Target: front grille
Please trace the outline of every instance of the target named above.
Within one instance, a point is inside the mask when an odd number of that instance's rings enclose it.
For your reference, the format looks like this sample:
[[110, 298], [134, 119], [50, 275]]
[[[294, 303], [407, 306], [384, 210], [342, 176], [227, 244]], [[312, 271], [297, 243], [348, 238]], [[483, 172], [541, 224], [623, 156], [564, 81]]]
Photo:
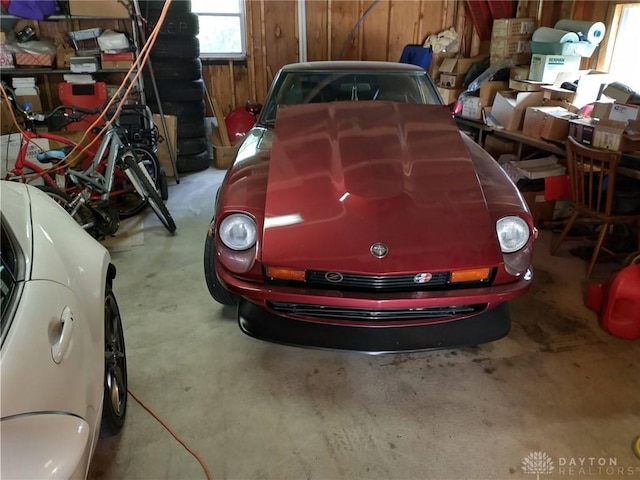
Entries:
[[427, 282], [418, 284], [415, 280], [416, 274], [402, 275], [386, 275], [382, 276], [351, 274], [346, 273], [342, 274], [342, 280], [338, 282], [331, 282], [325, 277], [332, 272], [314, 271], [307, 271], [306, 284], [311, 287], [329, 287], [333, 289], [347, 289], [362, 290], [385, 291], [399, 291], [428, 290], [446, 285], [449, 281], [450, 273], [446, 272], [433, 273], [431, 279]]
[[326, 306], [280, 302], [268, 302], [268, 306], [277, 313], [313, 318], [336, 319], [358, 321], [393, 321], [450, 318], [456, 316], [476, 314], [486, 309], [486, 304], [482, 304], [455, 306], [400, 309], [388, 309], [374, 310]]

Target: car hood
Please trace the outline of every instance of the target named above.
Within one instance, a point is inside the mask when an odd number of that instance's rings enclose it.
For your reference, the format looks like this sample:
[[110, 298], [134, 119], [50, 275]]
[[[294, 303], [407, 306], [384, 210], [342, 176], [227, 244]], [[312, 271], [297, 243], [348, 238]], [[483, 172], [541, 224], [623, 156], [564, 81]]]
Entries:
[[[262, 263], [317, 270], [334, 270], [370, 273], [432, 271], [495, 265], [501, 261], [494, 223], [489, 214], [484, 195], [468, 151], [447, 109], [439, 106], [412, 105], [387, 102], [342, 102], [330, 104], [314, 104], [281, 109], [278, 114], [269, 169], [265, 203], [265, 218], [262, 241]], [[375, 258], [370, 251], [373, 243], [385, 243], [389, 253], [384, 259]]]

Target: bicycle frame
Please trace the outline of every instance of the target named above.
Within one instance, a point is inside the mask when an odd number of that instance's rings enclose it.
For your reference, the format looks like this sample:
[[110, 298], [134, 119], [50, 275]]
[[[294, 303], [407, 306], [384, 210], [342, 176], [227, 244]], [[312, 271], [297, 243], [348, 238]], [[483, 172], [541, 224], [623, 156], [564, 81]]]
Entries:
[[[41, 177], [46, 185], [63, 190], [67, 193], [77, 193], [80, 188], [76, 185], [68, 185], [66, 181], [66, 174], [79, 178], [92, 185], [91, 201], [106, 200], [110, 197], [122, 194], [126, 190], [117, 190], [111, 191], [118, 173], [115, 168], [117, 156], [123, 144], [115, 127], [110, 127], [103, 137], [97, 151], [87, 150], [93, 157], [90, 164], [81, 171], [73, 170], [67, 167], [59, 171], [60, 173], [50, 173], [54, 167], [44, 168], [39, 164], [27, 159], [27, 155], [31, 141], [35, 139], [47, 139], [72, 147], [76, 146], [76, 142], [68, 138], [48, 133], [36, 133], [25, 131], [23, 135], [26, 141], [21, 147], [16, 160], [14, 168], [9, 171], [6, 176], [6, 180], [14, 180], [18, 178], [25, 183], [31, 182], [34, 178]], [[65, 177], [65, 181], [62, 185], [56, 177]], [[25, 169], [30, 170], [34, 173], [25, 173]], [[125, 177], [123, 173], [119, 171], [119, 176]], [[104, 158], [108, 150], [108, 157]]]

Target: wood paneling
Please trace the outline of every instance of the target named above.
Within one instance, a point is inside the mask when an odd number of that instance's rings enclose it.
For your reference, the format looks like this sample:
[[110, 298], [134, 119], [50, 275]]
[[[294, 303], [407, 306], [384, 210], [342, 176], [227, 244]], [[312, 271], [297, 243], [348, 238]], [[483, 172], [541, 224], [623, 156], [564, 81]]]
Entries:
[[[461, 39], [461, 53], [467, 57], [488, 49], [488, 45], [480, 43], [472, 22], [461, 0], [305, 0], [308, 61], [337, 60], [342, 52], [342, 59], [397, 61], [405, 44], [422, 44], [427, 36], [454, 26]], [[273, 76], [282, 65], [299, 61], [298, 42], [300, 33], [298, 26], [298, 0], [245, 0], [247, 59], [242, 61], [205, 63], [203, 70], [206, 84], [226, 113], [245, 104], [247, 100], [264, 101]], [[552, 26], [561, 18], [573, 18], [585, 20], [605, 20], [610, 7], [617, 2], [592, 0], [519, 0], [518, 16], [537, 16], [541, 26]], [[96, 21], [104, 28], [124, 28], [127, 22], [103, 21]], [[39, 22], [38, 29], [42, 36], [47, 36], [52, 27], [46, 22]], [[369, 7], [369, 12], [348, 41], [349, 35]], [[83, 21], [82, 28], [88, 28], [95, 25]], [[80, 24], [75, 23], [69, 27], [79, 28]]]

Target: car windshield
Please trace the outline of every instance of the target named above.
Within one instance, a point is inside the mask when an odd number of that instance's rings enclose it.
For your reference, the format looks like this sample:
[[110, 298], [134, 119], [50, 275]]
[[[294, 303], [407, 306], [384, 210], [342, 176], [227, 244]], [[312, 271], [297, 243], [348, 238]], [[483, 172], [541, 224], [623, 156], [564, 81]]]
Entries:
[[260, 122], [264, 124], [274, 124], [278, 108], [299, 104], [341, 101], [389, 101], [418, 104], [441, 104], [436, 91], [424, 72], [369, 72], [357, 71], [351, 72], [323, 71], [282, 72], [278, 77], [270, 92], [261, 116]]

